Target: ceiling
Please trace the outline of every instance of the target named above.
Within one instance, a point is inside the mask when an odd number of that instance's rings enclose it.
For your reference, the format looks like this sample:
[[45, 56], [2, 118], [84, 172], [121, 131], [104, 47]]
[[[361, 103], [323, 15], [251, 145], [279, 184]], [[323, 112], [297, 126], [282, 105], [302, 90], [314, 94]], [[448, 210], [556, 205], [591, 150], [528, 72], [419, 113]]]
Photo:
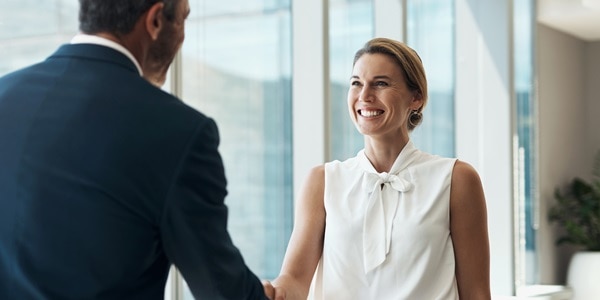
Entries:
[[600, 41], [600, 0], [538, 0], [538, 22], [548, 26], [572, 35], [586, 41]]

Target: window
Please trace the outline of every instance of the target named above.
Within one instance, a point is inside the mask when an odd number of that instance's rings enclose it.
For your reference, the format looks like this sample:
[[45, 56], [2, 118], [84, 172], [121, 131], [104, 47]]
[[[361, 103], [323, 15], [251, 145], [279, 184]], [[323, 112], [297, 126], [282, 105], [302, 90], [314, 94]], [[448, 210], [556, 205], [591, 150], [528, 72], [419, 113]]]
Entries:
[[53, 53], [59, 45], [69, 41], [78, 30], [77, 14], [79, 5], [76, 1], [64, 0], [45, 1], [29, 0], [3, 0], [2, 9], [0, 9], [0, 57], [0, 76], [9, 72], [45, 59]]
[[330, 51], [329, 55], [330, 67], [330, 94], [328, 118], [329, 122], [329, 160], [334, 159], [343, 160], [355, 156], [359, 150], [363, 148], [363, 137], [356, 129], [348, 113], [347, 95], [355, 52], [363, 46], [373, 35], [373, 4], [371, 0], [329, 0], [329, 37]]
[[[245, 0], [224, 2], [204, 0], [190, 1], [192, 12], [186, 24], [186, 39], [181, 52], [181, 70], [182, 100], [216, 120], [221, 138], [220, 151], [224, 161], [229, 193], [226, 200], [229, 210], [228, 228], [235, 244], [240, 250], [248, 266], [259, 278], [270, 279], [278, 275], [292, 227], [293, 201], [292, 171], [291, 52], [291, 14], [289, 1], [251, 1]], [[187, 292], [184, 298], [192, 299], [191, 293]]]
[[516, 278], [517, 286], [539, 284], [537, 245], [536, 239], [539, 222], [538, 209], [536, 203], [538, 203], [536, 169], [536, 115], [535, 98], [533, 86], [533, 34], [534, 22], [533, 1], [528, 0], [515, 2], [513, 10], [514, 68], [515, 104], [517, 144], [515, 156], [518, 177], [516, 186], [517, 194], [515, 201], [518, 213], [516, 217], [518, 221], [518, 227], [515, 236], [516, 250]]
[[407, 44], [417, 51], [423, 62], [428, 82], [428, 92], [429, 96], [428, 103], [423, 112], [424, 117], [422, 124], [415, 128], [411, 136], [416, 145], [423, 151], [447, 157], [455, 157], [454, 100], [454, 29], [454, 1], [426, 0], [407, 0]]

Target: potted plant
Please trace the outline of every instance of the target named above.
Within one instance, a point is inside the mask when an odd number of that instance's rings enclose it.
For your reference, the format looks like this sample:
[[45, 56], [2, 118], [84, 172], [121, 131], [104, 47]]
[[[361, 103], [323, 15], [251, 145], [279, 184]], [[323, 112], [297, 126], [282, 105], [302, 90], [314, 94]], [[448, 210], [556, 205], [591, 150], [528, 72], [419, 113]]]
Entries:
[[549, 220], [558, 224], [564, 231], [564, 235], [557, 240], [557, 244], [567, 243], [579, 246], [582, 250], [575, 253], [569, 264], [567, 279], [567, 283], [573, 290], [573, 300], [598, 299], [600, 292], [600, 285], [597, 280], [600, 276], [600, 152], [598, 152], [593, 169], [593, 179], [589, 182], [577, 177], [573, 179], [563, 191], [557, 188], [554, 195], [557, 203], [549, 211]]

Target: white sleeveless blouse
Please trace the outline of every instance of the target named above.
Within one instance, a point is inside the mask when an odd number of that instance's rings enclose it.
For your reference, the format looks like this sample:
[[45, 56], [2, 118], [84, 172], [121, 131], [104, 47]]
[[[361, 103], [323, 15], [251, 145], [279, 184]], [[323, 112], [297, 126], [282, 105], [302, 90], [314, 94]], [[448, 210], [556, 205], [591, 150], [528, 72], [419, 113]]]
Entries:
[[420, 151], [409, 141], [397, 158], [389, 173], [377, 173], [362, 149], [355, 157], [342, 162], [336, 161], [325, 164], [325, 189], [324, 202], [326, 213], [326, 221], [323, 254], [312, 283], [309, 299], [322, 300], [353, 299], [376, 300], [397, 299], [445, 299], [459, 299], [455, 276], [455, 259], [449, 227], [449, 205], [451, 174], [456, 160], [432, 155]]

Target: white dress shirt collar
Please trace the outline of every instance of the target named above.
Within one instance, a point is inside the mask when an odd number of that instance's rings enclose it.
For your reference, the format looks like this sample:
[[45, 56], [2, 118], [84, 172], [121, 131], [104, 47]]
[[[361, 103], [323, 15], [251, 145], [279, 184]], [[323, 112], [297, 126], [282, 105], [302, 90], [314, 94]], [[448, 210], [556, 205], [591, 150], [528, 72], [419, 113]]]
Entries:
[[78, 34], [71, 40], [71, 44], [94, 44], [103, 46], [108, 47], [120, 52], [128, 57], [134, 64], [139, 72], [140, 76], [143, 76], [143, 72], [140, 65], [131, 52], [121, 45], [115, 42], [105, 38], [98, 36], [94, 35], [82, 34]]

